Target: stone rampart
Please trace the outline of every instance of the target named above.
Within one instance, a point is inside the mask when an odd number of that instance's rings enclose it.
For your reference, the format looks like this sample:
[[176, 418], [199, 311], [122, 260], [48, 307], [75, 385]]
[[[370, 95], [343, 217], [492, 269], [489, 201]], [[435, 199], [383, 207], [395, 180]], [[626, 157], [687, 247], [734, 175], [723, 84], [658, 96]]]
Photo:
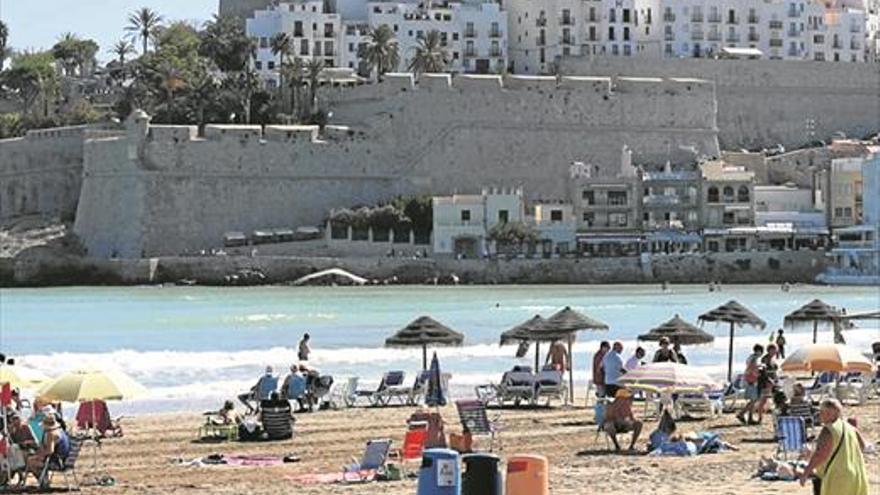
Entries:
[[23, 138], [0, 140], [0, 221], [27, 215], [43, 215], [71, 219], [75, 213], [80, 191], [83, 160], [83, 140], [89, 128], [83, 126], [29, 131]]
[[132, 125], [128, 137], [93, 140], [85, 144], [85, 180], [75, 228], [90, 255], [128, 257], [170, 255], [219, 246], [225, 232], [322, 224], [330, 208], [375, 204], [401, 194], [443, 194], [472, 190], [482, 184], [527, 185], [529, 193], [544, 198], [565, 198], [568, 169], [572, 161], [586, 161], [604, 168], [618, 167], [623, 146], [628, 145], [639, 163], [695, 160], [690, 148], [703, 155], [718, 156], [714, 83], [695, 80], [618, 78], [599, 80], [571, 79], [547, 89], [496, 76], [466, 76], [432, 79], [424, 88], [409, 75], [389, 75], [385, 83], [329, 95], [335, 121], [321, 131], [309, 126], [206, 126], [203, 139], [196, 137], [195, 127]]
[[817, 139], [829, 140], [835, 132], [841, 131], [852, 137], [859, 138], [880, 131], [880, 64], [844, 63], [762, 60], [649, 59], [622, 57], [602, 57], [593, 59], [569, 58], [563, 60], [564, 73], [598, 76], [692, 77], [714, 81], [718, 98], [718, 123], [720, 143], [723, 149], [758, 148], [771, 146], [780, 143], [790, 149]]

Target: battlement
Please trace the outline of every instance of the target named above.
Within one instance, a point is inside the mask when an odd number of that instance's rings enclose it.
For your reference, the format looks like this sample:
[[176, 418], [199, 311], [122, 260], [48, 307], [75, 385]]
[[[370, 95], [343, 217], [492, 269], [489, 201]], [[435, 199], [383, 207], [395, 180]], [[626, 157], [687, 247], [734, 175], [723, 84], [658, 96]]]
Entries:
[[411, 73], [388, 73], [377, 87], [381, 91], [386, 94], [400, 93], [423, 90], [433, 91], [454, 89], [463, 92], [475, 93], [500, 90], [525, 91], [543, 90], [548, 91], [559, 90], [592, 92], [602, 94], [633, 94], [640, 93], [649, 95], [672, 94], [703, 91], [714, 92], [715, 83], [711, 80], [692, 78], [664, 77], [637, 77], [619, 76], [611, 77], [565, 76], [559, 77], [549, 76], [458, 74], [454, 75], [445, 73], [437, 74], [428, 73], [417, 76]]
[[83, 138], [87, 130], [91, 129], [93, 126], [85, 125], [80, 125], [76, 126], [71, 126], [41, 129], [26, 131], [25, 139], [30, 141], [37, 140], [53, 139], [76, 138]]

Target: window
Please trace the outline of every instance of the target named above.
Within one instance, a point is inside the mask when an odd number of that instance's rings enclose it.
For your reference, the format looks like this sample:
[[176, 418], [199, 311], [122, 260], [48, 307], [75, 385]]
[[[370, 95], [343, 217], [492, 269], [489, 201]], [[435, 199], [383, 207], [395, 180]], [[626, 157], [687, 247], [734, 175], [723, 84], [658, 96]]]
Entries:
[[550, 218], [552, 222], [562, 222], [563, 220], [563, 212], [562, 210], [554, 209], [555, 210], [551, 210], [551, 213]]
[[585, 190], [583, 191], [582, 192], [582, 199], [586, 205], [594, 205], [595, 203], [595, 198], [594, 191], [589, 190]]
[[727, 201], [732, 201], [734, 197], [734, 191], [732, 187], [730, 186], [726, 186], [723, 188], [723, 192], [724, 200]]
[[743, 185], [738, 188], [737, 199], [738, 202], [750, 202], [750, 195], [748, 187]]
[[463, 222], [469, 222], [471, 219], [471, 211], [466, 209], [462, 210], [460, 214], [462, 223]]
[[294, 37], [302, 37], [303, 35], [303, 25], [302, 21], [295, 21], [294, 24]]
[[723, 215], [723, 220], [722, 220], [724, 225], [734, 225], [736, 221], [734, 212], [724, 212]]
[[630, 9], [623, 9], [623, 22], [625, 23], [629, 23], [630, 21]]
[[610, 8], [612, 9], [609, 9], [609, 22], [616, 22], [616, 11], [614, 8]]
[[851, 207], [844, 207], [843, 210], [843, 216], [848, 218], [853, 216]]
[[627, 203], [627, 191], [608, 191], [608, 204], [614, 206], [625, 206]]
[[268, 48], [269, 44], [268, 42], [268, 38], [264, 37], [261, 37], [259, 42], [260, 46], [260, 48]]
[[609, 223], [609, 227], [628, 227], [628, 215], [625, 213], [611, 213], [608, 215]]
[[592, 226], [595, 220], [595, 216], [593, 212], [584, 212], [582, 215], [583, 224], [584, 222], [588, 227]]
[[628, 27], [624, 27], [623, 30], [623, 40], [625, 41], [629, 41], [630, 39], [630, 28]]
[[712, 203], [719, 203], [719, 192], [718, 187], [712, 186], [708, 188], [707, 197], [707, 202]]
[[262, 70], [262, 61], [257, 61], [256, 60], [255, 65], [256, 70]]
[[614, 27], [609, 27], [608, 34], [608, 40], [610, 41], [614, 41], [615, 39], [615, 34]]
[[498, 213], [498, 219], [499, 223], [507, 223], [509, 220], [509, 211], [507, 210], [499, 210]]
[[267, 64], [267, 69], [270, 70], [274, 70], [275, 68], [275, 62], [273, 61], [268, 61]]

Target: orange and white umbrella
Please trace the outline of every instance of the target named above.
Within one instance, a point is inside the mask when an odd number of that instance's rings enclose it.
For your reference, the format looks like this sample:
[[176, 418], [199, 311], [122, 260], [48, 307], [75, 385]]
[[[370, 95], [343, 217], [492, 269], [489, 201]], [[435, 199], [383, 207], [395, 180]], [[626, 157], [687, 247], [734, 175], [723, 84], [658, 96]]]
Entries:
[[782, 370], [788, 372], [851, 372], [872, 373], [873, 365], [859, 350], [840, 344], [808, 344], [789, 355], [782, 364]]

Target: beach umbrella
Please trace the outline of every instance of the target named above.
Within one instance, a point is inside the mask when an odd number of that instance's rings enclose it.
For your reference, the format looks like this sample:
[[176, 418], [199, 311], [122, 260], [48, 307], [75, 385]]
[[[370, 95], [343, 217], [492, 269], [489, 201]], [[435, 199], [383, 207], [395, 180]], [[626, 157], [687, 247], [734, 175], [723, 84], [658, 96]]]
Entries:
[[698, 368], [677, 363], [669, 362], [659, 362], [657, 363], [649, 363], [628, 371], [619, 379], [619, 383], [628, 386], [651, 386], [659, 388], [673, 388], [677, 389], [692, 388], [715, 388], [718, 383]]
[[531, 338], [534, 342], [566, 340], [568, 344], [568, 352], [570, 361], [569, 378], [569, 394], [572, 404], [574, 399], [573, 371], [574, 367], [572, 350], [575, 333], [583, 330], [606, 331], [610, 328], [606, 324], [582, 314], [567, 306], [545, 320], [543, 324], [530, 332]]
[[425, 399], [425, 405], [432, 407], [441, 407], [446, 405], [447, 401], [442, 385], [439, 361], [435, 351], [431, 361]]
[[421, 347], [423, 352], [423, 369], [427, 369], [427, 346], [458, 346], [462, 344], [464, 339], [463, 334], [457, 332], [428, 316], [421, 316], [385, 340], [386, 347]]
[[134, 380], [123, 373], [118, 371], [86, 370], [75, 370], [64, 374], [44, 384], [39, 390], [38, 395], [52, 401], [73, 402], [101, 400], [126, 400], [136, 398], [146, 394], [146, 389]]
[[645, 341], [658, 341], [663, 338], [667, 338], [672, 342], [676, 342], [682, 345], [692, 345], [707, 344], [714, 341], [714, 336], [689, 323], [676, 314], [673, 318], [659, 326], [650, 330], [646, 333], [638, 336], [638, 340]]
[[37, 388], [48, 381], [49, 377], [35, 370], [28, 368], [9, 366], [8, 365], [0, 367], [0, 384], [7, 383], [13, 388]]
[[728, 360], [728, 374], [727, 378], [728, 382], [732, 381], [734, 331], [736, 326], [747, 326], [758, 327], [762, 329], [766, 327], [766, 323], [760, 318], [736, 301], [732, 300], [710, 311], [699, 316], [698, 319], [701, 323], [706, 322], [722, 322], [729, 323], [730, 327], [729, 353]]
[[871, 373], [873, 369], [872, 362], [858, 350], [845, 345], [835, 344], [810, 344], [798, 349], [784, 360], [781, 366], [782, 370], [788, 372], [850, 372]]
[[818, 299], [814, 300], [801, 307], [784, 317], [784, 325], [791, 328], [812, 324], [813, 332], [813, 343], [817, 343], [818, 327], [820, 322], [830, 325], [834, 328], [838, 330], [841, 319], [841, 314], [837, 309]]
[[[535, 316], [524, 322], [502, 333], [500, 340], [500, 346], [516, 343], [527, 346], [531, 339], [531, 333], [539, 328], [546, 320], [539, 315]], [[540, 342], [535, 340], [535, 366], [536, 372], [540, 365]], [[522, 357], [520, 354], [516, 357]]]

